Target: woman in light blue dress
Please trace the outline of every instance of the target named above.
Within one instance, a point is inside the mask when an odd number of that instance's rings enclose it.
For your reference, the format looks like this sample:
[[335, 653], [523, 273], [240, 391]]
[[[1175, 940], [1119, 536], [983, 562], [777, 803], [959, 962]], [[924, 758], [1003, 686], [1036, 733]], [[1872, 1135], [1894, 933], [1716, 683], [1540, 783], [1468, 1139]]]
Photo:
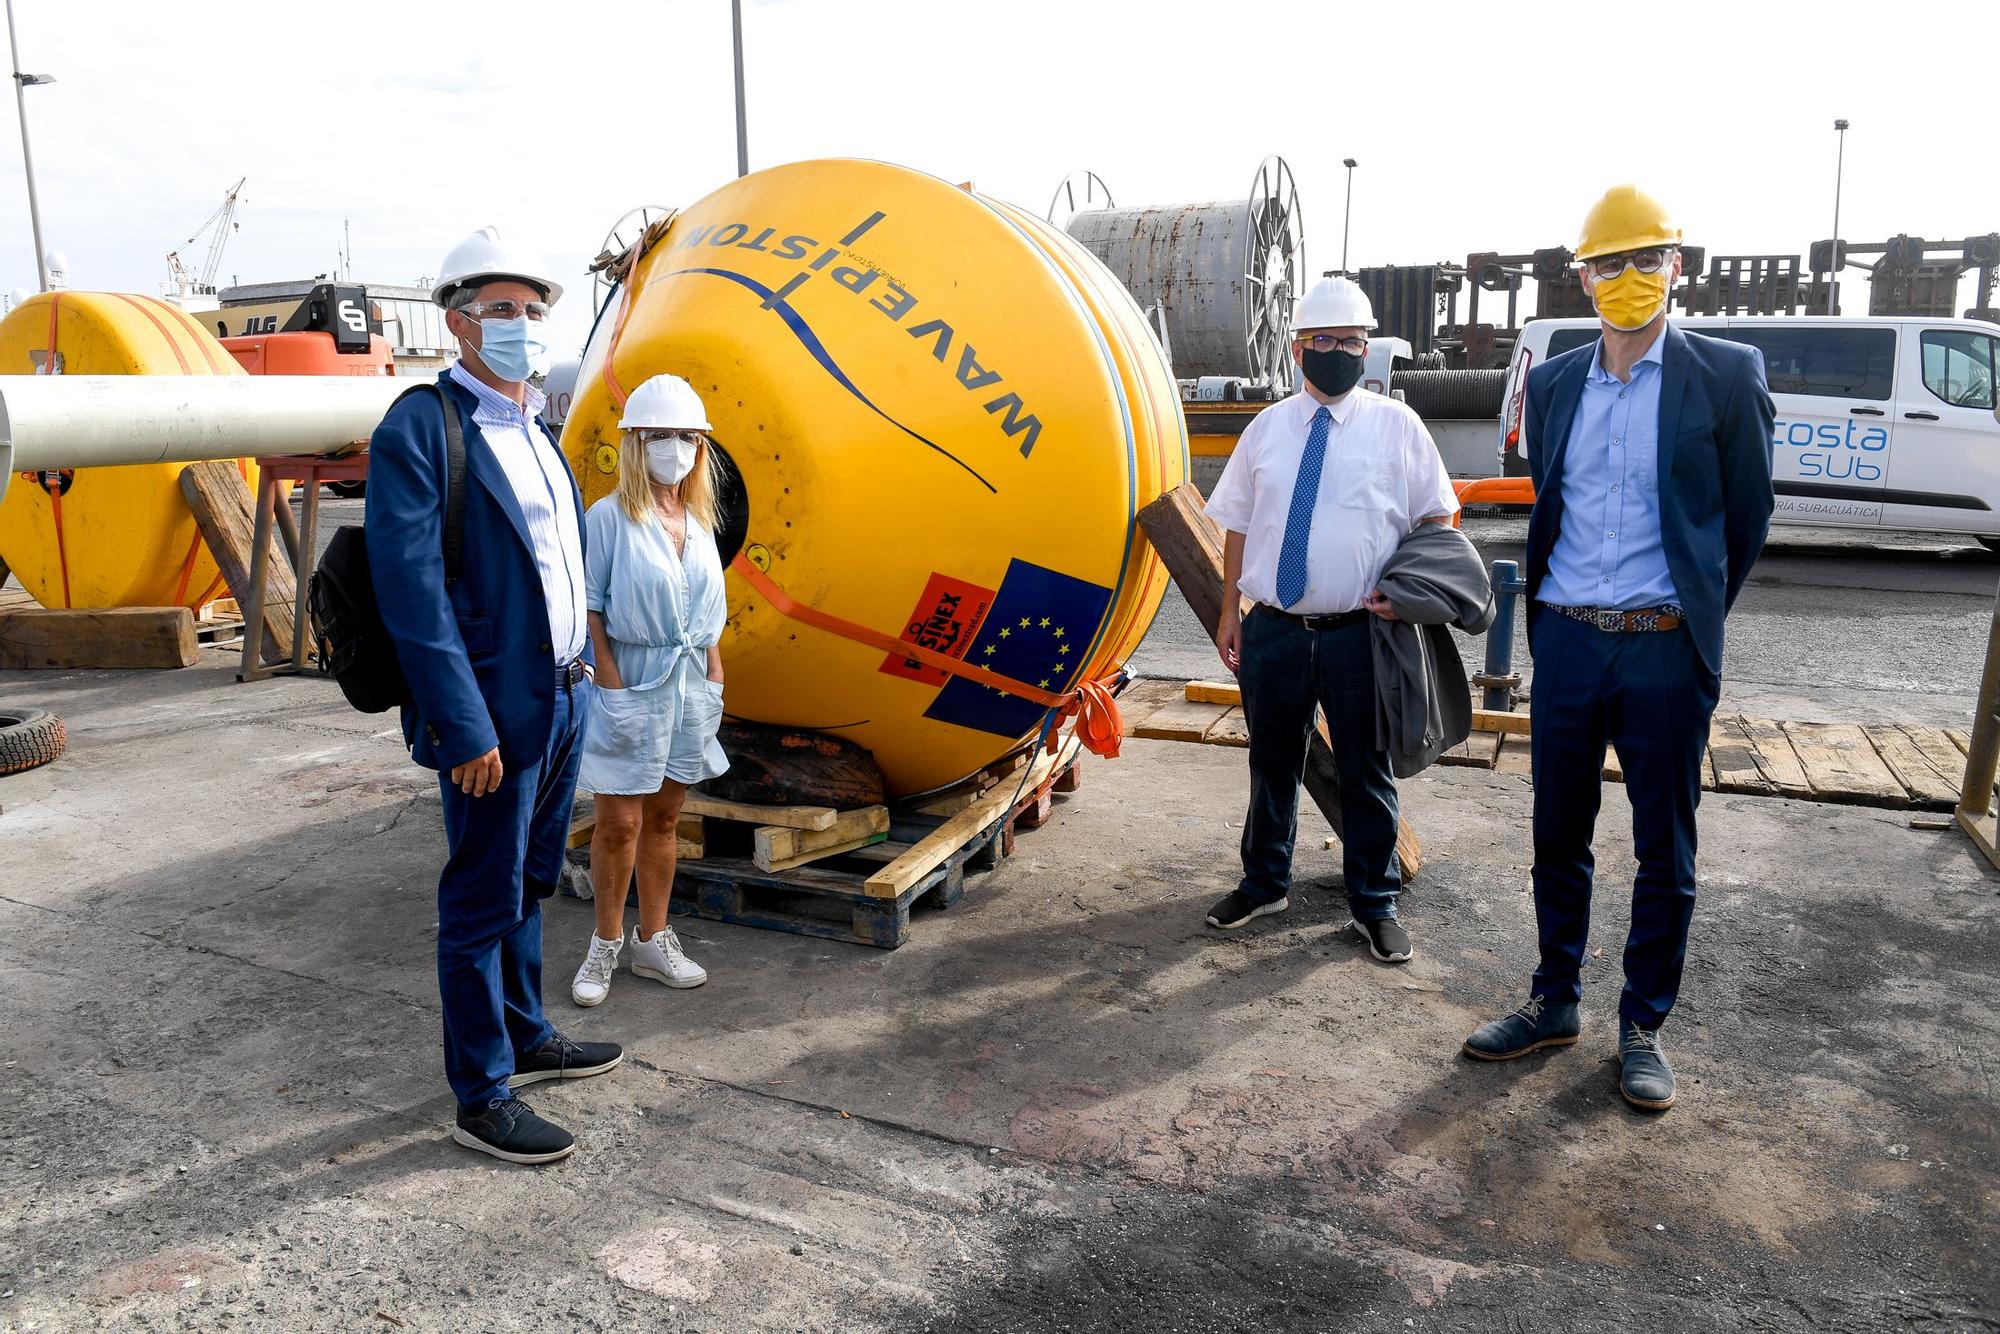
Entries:
[[590, 852], [596, 922], [590, 949], [572, 984], [576, 1004], [594, 1007], [606, 997], [625, 939], [624, 910], [636, 860], [640, 921], [630, 940], [633, 973], [684, 989], [706, 981], [706, 971], [686, 957], [666, 920], [676, 866], [678, 821], [688, 786], [724, 772], [729, 764], [717, 740], [723, 705], [723, 670], [718, 641], [727, 617], [723, 573], [716, 542], [716, 478], [704, 405], [684, 379], [661, 374], [631, 393], [622, 420], [617, 490], [594, 504], [587, 513], [586, 604], [595, 657], [595, 682], [578, 784], [595, 795], [596, 817]]

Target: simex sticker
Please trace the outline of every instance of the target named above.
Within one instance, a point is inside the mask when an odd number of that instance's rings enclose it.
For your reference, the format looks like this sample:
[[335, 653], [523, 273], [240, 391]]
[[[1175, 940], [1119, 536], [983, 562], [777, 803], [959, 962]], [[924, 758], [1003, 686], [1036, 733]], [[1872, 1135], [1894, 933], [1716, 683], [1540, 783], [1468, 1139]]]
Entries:
[[[963, 660], [993, 604], [995, 592], [943, 574], [933, 573], [899, 638], [918, 647]], [[950, 677], [944, 671], [892, 654], [882, 664], [879, 671], [926, 685], [943, 686]]]

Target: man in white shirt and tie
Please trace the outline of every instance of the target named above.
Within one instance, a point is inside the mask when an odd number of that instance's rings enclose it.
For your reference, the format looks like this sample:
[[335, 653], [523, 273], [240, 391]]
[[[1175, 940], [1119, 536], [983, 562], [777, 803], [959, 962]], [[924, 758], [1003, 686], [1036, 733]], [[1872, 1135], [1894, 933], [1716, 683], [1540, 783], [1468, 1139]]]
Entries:
[[[1410, 937], [1398, 921], [1397, 798], [1388, 754], [1376, 748], [1376, 688], [1368, 617], [1395, 617], [1376, 585], [1389, 556], [1421, 522], [1449, 522], [1459, 506], [1436, 446], [1414, 410], [1359, 386], [1374, 316], [1366, 294], [1348, 278], [1322, 279], [1299, 301], [1292, 352], [1303, 374], [1303, 389], [1259, 414], [1244, 431], [1206, 508], [1226, 534], [1223, 608], [1215, 639], [1223, 662], [1239, 679], [1250, 740], [1251, 793], [1241, 846], [1244, 873], [1238, 887], [1209, 910], [1208, 925], [1229, 930], [1288, 907], [1299, 790], [1316, 707], [1325, 711], [1339, 776], [1345, 888], [1354, 921], [1378, 960], [1401, 963], [1411, 957]], [[1239, 616], [1243, 598], [1255, 605]]]

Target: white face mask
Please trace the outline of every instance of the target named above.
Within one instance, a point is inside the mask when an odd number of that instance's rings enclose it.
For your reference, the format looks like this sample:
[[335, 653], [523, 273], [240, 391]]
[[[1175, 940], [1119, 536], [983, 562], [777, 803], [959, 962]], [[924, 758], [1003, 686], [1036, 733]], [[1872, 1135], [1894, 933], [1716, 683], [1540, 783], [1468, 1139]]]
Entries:
[[650, 442], [646, 447], [648, 473], [654, 482], [664, 485], [676, 485], [692, 471], [696, 460], [698, 447], [692, 440], [674, 439]]

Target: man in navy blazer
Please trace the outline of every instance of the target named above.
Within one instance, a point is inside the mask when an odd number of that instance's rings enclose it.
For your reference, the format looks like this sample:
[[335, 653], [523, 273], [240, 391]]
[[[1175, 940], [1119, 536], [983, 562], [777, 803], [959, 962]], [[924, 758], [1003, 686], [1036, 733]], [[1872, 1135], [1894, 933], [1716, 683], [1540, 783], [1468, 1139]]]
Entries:
[[1681, 268], [1680, 235], [1658, 203], [1629, 185], [1610, 190], [1589, 214], [1576, 254], [1603, 329], [1599, 341], [1534, 367], [1527, 381], [1527, 425], [1536, 498], [1527, 541], [1530, 645], [1536, 667], [1532, 698], [1534, 886], [1541, 955], [1527, 1005], [1471, 1034], [1463, 1050], [1477, 1059], [1504, 1060], [1576, 1042], [1594, 863], [1592, 845], [1607, 741], [1618, 751], [1631, 804], [1637, 871], [1619, 1011], [1620, 1092], [1634, 1106], [1658, 1112], [1675, 1102], [1674, 1078], [1658, 1036], [1679, 990], [1696, 889], [1696, 810], [1712, 712], [1719, 698], [1725, 618], [1762, 548], [1773, 510], [1772, 441], [1774, 410], [1757, 350], [1677, 330], [1666, 321], [1668, 297]]
[[[365, 529], [373, 584], [410, 691], [401, 722], [414, 760], [439, 772], [449, 853], [438, 890], [438, 957], [446, 1072], [458, 1102], [454, 1140], [508, 1162], [543, 1164], [574, 1152], [572, 1136], [532, 1112], [511, 1090], [532, 1081], [602, 1074], [623, 1059], [615, 1043], [575, 1043], [554, 1030], [541, 1010], [541, 906], [561, 874], [582, 743], [587, 691], [581, 497], [565, 460], [539, 414], [543, 398], [526, 380], [547, 357], [541, 327], [559, 291], [540, 258], [487, 227], [447, 255], [436, 293], [462, 358], [439, 378], [443, 399], [417, 394], [400, 399], [373, 434]], [[448, 583], [442, 545], [451, 480], [445, 411], [457, 416], [465, 448], [461, 576]]]

